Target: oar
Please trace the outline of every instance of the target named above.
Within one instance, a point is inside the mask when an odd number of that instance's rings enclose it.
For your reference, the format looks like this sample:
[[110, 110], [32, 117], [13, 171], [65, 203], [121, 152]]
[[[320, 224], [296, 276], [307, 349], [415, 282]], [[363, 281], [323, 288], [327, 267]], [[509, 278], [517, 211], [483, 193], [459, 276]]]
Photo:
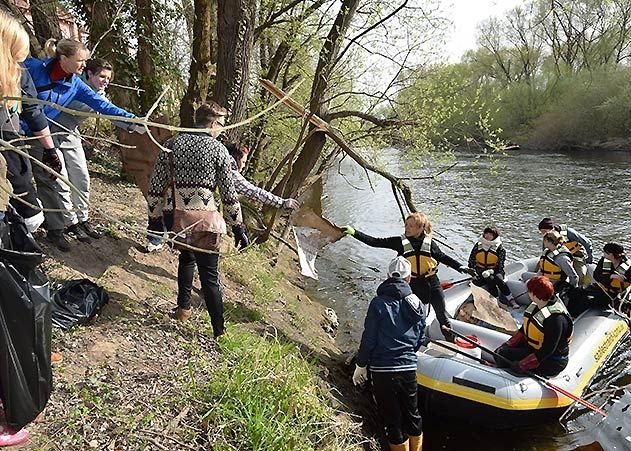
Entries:
[[[552, 383], [548, 380], [541, 376], [529, 371], [521, 371], [526, 375], [542, 383], [551, 389], [571, 399], [596, 412], [600, 414], [604, 417], [607, 417], [607, 413], [598, 407]], [[489, 349], [470, 339], [466, 336], [457, 332], [454, 330], [446, 326], [442, 326], [443, 329], [450, 331], [455, 335], [486, 352], [512, 366], [513, 362], [501, 355]]]
[[447, 345], [436, 340], [431, 340], [430, 338], [430, 342], [443, 348], [454, 352], [474, 360], [485, 365], [491, 365], [491, 363], [481, 358], [472, 355], [460, 350]]

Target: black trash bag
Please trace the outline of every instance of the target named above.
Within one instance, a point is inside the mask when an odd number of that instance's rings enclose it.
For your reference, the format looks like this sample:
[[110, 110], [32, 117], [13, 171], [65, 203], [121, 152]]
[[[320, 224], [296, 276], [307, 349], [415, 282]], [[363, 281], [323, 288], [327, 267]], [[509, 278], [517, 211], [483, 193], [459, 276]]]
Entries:
[[29, 278], [29, 273], [38, 265], [43, 261], [44, 256], [41, 248], [34, 239], [32, 235], [29, 233], [22, 217], [9, 205], [4, 219], [0, 221], [0, 259], [8, 262], [18, 270], [25, 278]]
[[48, 282], [45, 275], [39, 270], [32, 270], [27, 279], [14, 267], [4, 262], [0, 262], [0, 346], [0, 392], [7, 422], [17, 431], [34, 420], [44, 409], [48, 401], [52, 389], [51, 352], [51, 306], [49, 298], [44, 295], [48, 293]]
[[78, 324], [84, 324], [94, 317], [109, 300], [109, 296], [106, 290], [88, 279], [79, 279], [65, 282], [59, 288], [55, 290], [52, 296], [52, 324], [57, 327], [66, 330]]

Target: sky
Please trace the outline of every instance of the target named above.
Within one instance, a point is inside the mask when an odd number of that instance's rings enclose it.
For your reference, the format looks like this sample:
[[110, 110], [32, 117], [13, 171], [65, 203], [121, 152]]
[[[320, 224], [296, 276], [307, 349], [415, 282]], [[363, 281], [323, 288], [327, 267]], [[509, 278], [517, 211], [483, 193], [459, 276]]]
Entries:
[[523, 3], [523, 0], [442, 0], [444, 8], [453, 23], [451, 32], [446, 38], [446, 46], [450, 62], [457, 62], [466, 50], [470, 49], [475, 47], [475, 42], [477, 25], [485, 19], [494, 15], [501, 16], [503, 12]]

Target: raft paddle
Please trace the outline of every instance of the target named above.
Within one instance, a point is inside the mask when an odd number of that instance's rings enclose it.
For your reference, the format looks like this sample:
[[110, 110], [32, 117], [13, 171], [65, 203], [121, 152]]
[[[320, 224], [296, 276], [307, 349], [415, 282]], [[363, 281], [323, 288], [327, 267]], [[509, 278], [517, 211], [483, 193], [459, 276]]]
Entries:
[[[526, 375], [542, 383], [554, 391], [567, 397], [596, 412], [600, 414], [604, 417], [607, 417], [607, 413], [595, 405], [552, 383], [548, 380], [541, 376], [529, 371], [521, 371]], [[478, 347], [482, 350], [507, 363], [512, 365], [513, 362], [501, 355], [477, 343], [466, 336], [446, 326], [442, 326], [443, 329], [450, 332], [473, 345]]]

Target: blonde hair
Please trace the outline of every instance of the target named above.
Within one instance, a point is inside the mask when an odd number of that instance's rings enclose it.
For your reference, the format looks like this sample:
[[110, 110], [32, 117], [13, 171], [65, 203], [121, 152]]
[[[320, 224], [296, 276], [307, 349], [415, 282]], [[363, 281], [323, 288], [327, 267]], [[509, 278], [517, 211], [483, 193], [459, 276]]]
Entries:
[[412, 213], [408, 215], [405, 222], [411, 221], [413, 223], [427, 234], [431, 234], [433, 230], [432, 224], [425, 214], [417, 212], [416, 213]]
[[49, 58], [58, 58], [63, 55], [67, 57], [74, 56], [78, 51], [83, 50], [87, 51], [88, 50], [85, 44], [77, 40], [64, 38], [59, 40], [52, 38], [46, 41], [44, 45], [44, 51]]
[[562, 235], [557, 231], [553, 230], [548, 232], [544, 234], [543, 239], [548, 241], [556, 246], [563, 243], [564, 239]]
[[[23, 61], [29, 54], [29, 38], [27, 33], [20, 22], [11, 15], [0, 9], [0, 97], [21, 97], [21, 78], [23, 69], [19, 63]], [[7, 108], [20, 107], [21, 103], [18, 99], [10, 101], [3, 101], [1, 106]]]

